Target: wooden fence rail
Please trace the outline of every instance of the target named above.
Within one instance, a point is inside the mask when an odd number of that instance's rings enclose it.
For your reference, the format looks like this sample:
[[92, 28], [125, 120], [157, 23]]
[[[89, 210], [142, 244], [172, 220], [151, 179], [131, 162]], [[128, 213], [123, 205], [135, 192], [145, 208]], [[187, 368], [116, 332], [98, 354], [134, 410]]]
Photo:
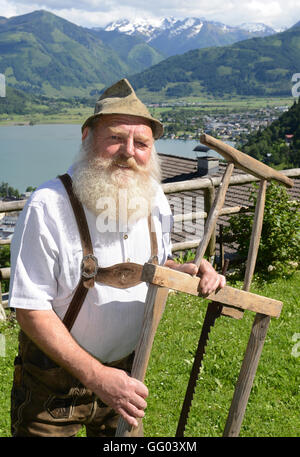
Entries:
[[[194, 190], [198, 190], [208, 188], [214, 185], [214, 187], [218, 187], [221, 183], [222, 177], [216, 177], [206, 178], [205, 177], [191, 180], [178, 182], [174, 183], [165, 183], [161, 185], [165, 194], [181, 192]], [[232, 186], [245, 184], [254, 182], [259, 181], [259, 179], [250, 174], [236, 174], [231, 177], [229, 185]], [[290, 178], [300, 176], [300, 168], [295, 169], [281, 170], [281, 173]], [[0, 207], [0, 213], [1, 211], [1, 205]]]

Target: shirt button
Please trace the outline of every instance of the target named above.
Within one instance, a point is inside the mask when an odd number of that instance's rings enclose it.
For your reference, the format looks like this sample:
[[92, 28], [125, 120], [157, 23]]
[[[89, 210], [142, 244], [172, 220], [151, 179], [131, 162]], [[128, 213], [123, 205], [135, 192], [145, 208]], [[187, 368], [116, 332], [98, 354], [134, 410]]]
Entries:
[[127, 238], [128, 240], [128, 235], [126, 233], [123, 238], [126, 240]]

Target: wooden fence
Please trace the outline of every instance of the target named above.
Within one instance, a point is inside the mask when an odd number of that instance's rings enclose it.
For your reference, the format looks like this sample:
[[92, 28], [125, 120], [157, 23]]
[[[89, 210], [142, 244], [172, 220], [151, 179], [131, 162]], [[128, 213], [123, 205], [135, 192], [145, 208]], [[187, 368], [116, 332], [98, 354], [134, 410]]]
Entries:
[[[181, 214], [174, 215], [174, 222], [187, 221], [191, 221], [197, 219], [205, 219], [209, 212], [214, 198], [215, 188], [220, 185], [222, 177], [212, 177], [208, 178], [204, 177], [191, 180], [172, 183], [161, 184], [165, 194], [174, 194], [189, 191], [204, 190], [204, 211]], [[0, 201], [0, 213], [6, 213], [20, 211], [23, 209], [27, 200], [20, 200], [7, 202]], [[259, 181], [259, 179], [249, 174], [236, 174], [230, 178], [230, 186], [238, 186]], [[194, 239], [189, 241], [175, 243], [171, 246], [173, 252], [183, 251], [189, 249], [195, 248], [199, 245], [200, 239]], [[226, 215], [237, 214], [249, 210], [249, 208], [244, 206], [236, 206], [232, 207], [224, 207], [219, 215]], [[300, 168], [295, 169], [284, 170], [280, 172], [290, 178], [296, 178], [300, 176]], [[213, 256], [215, 251], [216, 239], [216, 233], [214, 232], [211, 238], [208, 248], [208, 255]], [[1, 285], [1, 280], [10, 280], [10, 268], [0, 268], [0, 287]], [[2, 300], [2, 294], [0, 294], [0, 320], [5, 318], [5, 313], [4, 308], [7, 307], [8, 300]], [[10, 245], [10, 239], [0, 239], [0, 245]]]

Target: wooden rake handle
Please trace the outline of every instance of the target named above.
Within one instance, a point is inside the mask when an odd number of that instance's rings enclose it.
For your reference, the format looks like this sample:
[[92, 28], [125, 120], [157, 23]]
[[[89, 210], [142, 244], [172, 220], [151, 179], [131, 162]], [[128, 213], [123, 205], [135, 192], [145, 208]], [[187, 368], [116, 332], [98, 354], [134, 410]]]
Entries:
[[250, 156], [236, 149], [229, 145], [206, 134], [202, 134], [200, 138], [201, 143], [209, 147], [217, 152], [221, 155], [228, 161], [234, 163], [235, 167], [240, 169], [257, 177], [260, 179], [265, 179], [269, 181], [273, 179], [283, 184], [287, 187], [293, 187], [294, 183], [291, 179], [287, 177], [278, 171], [262, 163]]
[[[148, 290], [145, 305], [145, 311], [141, 335], [135, 351], [135, 356], [131, 372], [131, 376], [139, 381], [144, 382], [147, 368], [156, 331], [163, 313], [168, 294], [168, 289], [166, 288], [150, 284]], [[142, 436], [139, 435], [141, 428], [141, 420], [138, 420], [139, 425], [135, 428], [131, 426], [121, 417], [119, 420], [115, 437], [129, 437]]]

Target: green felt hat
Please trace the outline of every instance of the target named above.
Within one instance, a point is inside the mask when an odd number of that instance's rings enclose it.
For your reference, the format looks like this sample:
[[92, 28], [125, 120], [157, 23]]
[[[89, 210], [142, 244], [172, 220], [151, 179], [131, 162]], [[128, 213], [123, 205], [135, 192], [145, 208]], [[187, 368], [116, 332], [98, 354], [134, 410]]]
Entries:
[[118, 114], [141, 117], [150, 121], [153, 133], [153, 137], [156, 139], [160, 138], [163, 134], [163, 126], [160, 121], [152, 117], [146, 106], [142, 103], [136, 95], [134, 90], [127, 79], [122, 79], [107, 89], [105, 91], [100, 97], [95, 106], [94, 115], [90, 116], [84, 123], [82, 127], [82, 131], [87, 126], [95, 119], [103, 115], [114, 114]]

